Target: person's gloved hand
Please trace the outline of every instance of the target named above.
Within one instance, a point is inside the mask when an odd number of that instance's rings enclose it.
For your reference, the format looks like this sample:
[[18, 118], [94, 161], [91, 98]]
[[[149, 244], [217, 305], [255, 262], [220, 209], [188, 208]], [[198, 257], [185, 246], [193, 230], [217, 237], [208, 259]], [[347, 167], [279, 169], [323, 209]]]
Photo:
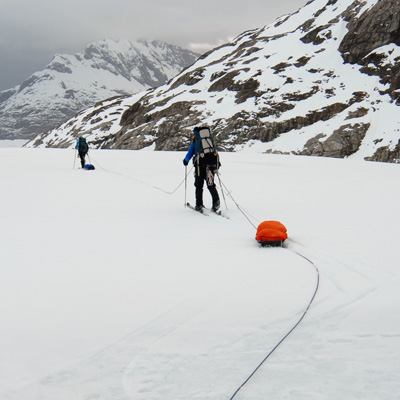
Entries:
[[188, 163], [184, 158], [183, 161], [184, 166], [187, 166], [188, 164]]

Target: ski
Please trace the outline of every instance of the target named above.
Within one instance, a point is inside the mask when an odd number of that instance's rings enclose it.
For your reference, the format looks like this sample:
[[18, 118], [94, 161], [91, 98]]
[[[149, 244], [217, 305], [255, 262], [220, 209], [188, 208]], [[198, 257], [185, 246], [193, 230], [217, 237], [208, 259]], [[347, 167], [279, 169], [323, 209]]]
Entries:
[[229, 219], [229, 217], [220, 210], [215, 211], [211, 210], [210, 210], [212, 213], [227, 219]]
[[229, 217], [220, 210], [214, 211], [203, 207], [200, 211], [195, 209], [196, 208], [189, 203], [186, 203], [186, 206], [197, 212], [198, 212], [206, 216], [210, 216], [208, 215], [213, 214], [220, 216], [224, 218], [229, 219]]
[[193, 206], [188, 202], [187, 201], [186, 206], [189, 208], [205, 216], [209, 216], [209, 214], [203, 210], [205, 209], [203, 208], [200, 210], [196, 210], [194, 206]]

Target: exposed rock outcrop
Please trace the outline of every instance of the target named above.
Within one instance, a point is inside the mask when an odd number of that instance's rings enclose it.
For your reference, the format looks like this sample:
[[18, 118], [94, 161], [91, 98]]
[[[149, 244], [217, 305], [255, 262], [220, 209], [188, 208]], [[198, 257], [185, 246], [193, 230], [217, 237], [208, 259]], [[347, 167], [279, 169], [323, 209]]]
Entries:
[[400, 46], [400, 4], [399, 0], [379, 0], [374, 6], [363, 13], [358, 17], [351, 18], [347, 26], [348, 32], [343, 39], [339, 47], [345, 61], [351, 63], [363, 63], [362, 59], [371, 52], [380, 47], [392, 43]]
[[369, 127], [369, 124], [363, 124], [357, 123], [355, 124], [349, 124], [342, 126], [325, 140], [324, 141], [325, 135], [323, 134], [318, 135], [307, 142], [304, 150], [298, 153], [302, 155], [323, 156], [327, 157], [342, 158], [349, 157], [358, 151], [367, 131]]

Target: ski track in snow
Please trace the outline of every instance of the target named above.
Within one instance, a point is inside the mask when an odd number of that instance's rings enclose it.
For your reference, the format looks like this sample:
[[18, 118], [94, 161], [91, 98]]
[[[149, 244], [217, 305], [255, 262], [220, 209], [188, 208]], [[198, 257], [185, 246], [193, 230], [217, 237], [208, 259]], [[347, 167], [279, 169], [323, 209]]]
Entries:
[[[215, 344], [216, 349], [211, 350], [216, 354], [211, 356], [206, 352], [198, 354], [190, 352], [182, 355], [175, 352], [152, 352], [152, 348], [162, 341], [175, 341], [174, 335], [203, 313], [225, 301], [221, 296], [221, 282], [217, 282], [207, 290], [207, 298], [190, 298], [119, 341], [93, 355], [86, 360], [70, 368], [62, 369], [32, 385], [27, 386], [25, 390], [16, 392], [15, 398], [12, 394], [9, 399], [19, 398], [24, 392], [36, 398], [51, 399], [58, 390], [61, 386], [71, 398], [127, 399], [132, 398], [162, 398], [171, 390], [168, 395], [175, 399], [194, 398], [202, 398], [211, 381], [215, 386], [226, 373], [225, 364], [231, 365], [230, 358], [240, 370], [231, 372], [241, 376], [241, 369], [230, 350], [219, 349], [219, 343]], [[217, 367], [218, 376], [214, 371], [204, 382], [197, 382], [196, 391], [188, 393], [192, 389], [188, 385], [187, 378], [193, 379], [195, 372], [192, 376], [187, 370], [195, 364], [197, 357], [206, 358], [215, 366], [222, 357], [222, 365]], [[281, 315], [276, 322], [277, 326], [273, 330], [272, 339], [266, 340], [262, 349], [266, 354], [287, 331], [302, 311], [294, 301], [289, 310], [290, 318]], [[264, 352], [254, 349], [254, 355], [248, 364], [248, 368], [257, 364]], [[262, 273], [259, 270], [256, 276], [244, 274], [243, 279], [250, 285], [254, 285]], [[263, 336], [271, 336], [270, 327], [254, 335], [260, 343], [264, 341]], [[247, 339], [240, 336], [231, 344], [224, 344], [225, 347], [237, 344]], [[137, 382], [135, 378], [140, 370], [144, 377], [143, 381]], [[274, 257], [279, 257], [279, 253], [285, 252], [285, 249], [268, 249], [277, 253]], [[229, 304], [225, 299], [226, 307], [222, 313], [230, 313]], [[229, 291], [234, 293], [238, 282], [234, 282]], [[267, 304], [278, 299], [265, 296]], [[258, 257], [253, 257], [252, 262], [258, 263]], [[226, 398], [223, 391], [218, 398]], [[156, 370], [147, 367], [152, 365], [156, 365]], [[165, 385], [165, 376], [168, 376], [168, 384]], [[179, 393], [184, 386], [183, 396]], [[299, 259], [300, 266], [305, 260]], [[223, 297], [229, 297], [233, 294], [227, 294]], [[306, 264], [301, 268], [308, 268]], [[147, 368], [144, 374], [143, 368]], [[251, 301], [248, 306], [252, 306]]]
[[[180, 153], [97, 151], [95, 158], [108, 168], [89, 172], [77, 170], [67, 171], [61, 166], [69, 164], [70, 150], [2, 150], [3, 170], [7, 170], [8, 156], [19, 157], [21, 165], [30, 165], [30, 173], [26, 174], [23, 166], [14, 168], [13, 175], [22, 186], [12, 186], [6, 175], [2, 178], [8, 193], [1, 201], [10, 209], [13, 196], [21, 196], [32, 178], [38, 196], [30, 199], [33, 208], [50, 197], [45, 221], [57, 232], [57, 223], [67, 230], [64, 240], [74, 232], [68, 210], [58, 216], [56, 212], [67, 208], [68, 203], [74, 204], [75, 188], [84, 197], [80, 199], [83, 209], [87, 199], [98, 214], [104, 209], [108, 218], [120, 218], [118, 207], [132, 205], [133, 213], [124, 208], [124, 218], [135, 219], [134, 228], [129, 231], [148, 259], [143, 258], [136, 250], [135, 255], [138, 285], [144, 272], [139, 265], [144, 262], [158, 274], [171, 272], [163, 276], [177, 293], [146, 290], [146, 296], [130, 298], [132, 310], [146, 309], [149, 318], [118, 340], [81, 355], [60, 368], [53, 367], [39, 379], [33, 375], [29, 383], [4, 392], [4, 399], [78, 400], [85, 399], [117, 400], [140, 399], [228, 399], [261, 361], [295, 324], [307, 306], [316, 284], [315, 272], [310, 263], [294, 252], [309, 258], [320, 269], [320, 289], [305, 319], [237, 395], [236, 399], [329, 399], [336, 398], [393, 399], [400, 379], [396, 352], [399, 348], [400, 331], [393, 319], [386, 317], [382, 307], [391, 306], [396, 313], [400, 303], [389, 294], [398, 292], [399, 275], [392, 266], [392, 257], [383, 258], [379, 265], [356, 252], [350, 254], [336, 243], [329, 247], [324, 239], [310, 235], [307, 225], [298, 220], [297, 204], [287, 201], [282, 208], [291, 224], [286, 248], [260, 248], [251, 236], [255, 233], [234, 205], [230, 204], [229, 220], [215, 216], [204, 218], [183, 209], [183, 187], [173, 194], [160, 193], [159, 187], [176, 188]], [[279, 179], [269, 175], [265, 198], [269, 198], [270, 188], [279, 182], [284, 193], [286, 184], [296, 186], [293, 165], [302, 177], [312, 172], [318, 177], [317, 164], [328, 176], [331, 162], [340, 178], [340, 167], [347, 162], [261, 155], [225, 154], [223, 182], [240, 178], [242, 189], [228, 183], [236, 200], [247, 206], [259, 188], [250, 193], [246, 185], [257, 187], [257, 176], [244, 180], [265, 166], [271, 171], [279, 170]], [[98, 218], [93, 215], [86, 221], [93, 229], [94, 239], [87, 238], [90, 247], [101, 254], [85, 262], [93, 263], [94, 271], [108, 268], [106, 259], [103, 267]], [[157, 226], [162, 232], [152, 232], [154, 239], [163, 233], [175, 236], [177, 240], [159, 244], [160, 255], [153, 251], [140, 234], [150, 227]], [[189, 257], [196, 251], [195, 240], [206, 241], [215, 262], [208, 266]], [[123, 235], [127, 232], [122, 219], [112, 238], [122, 242], [111, 251], [133, 253]], [[65, 199], [58, 198], [58, 188], [53, 200], [46, 188], [58, 174], [63, 179]], [[34, 219], [17, 220], [17, 230], [32, 232]], [[28, 215], [31, 205], [17, 202], [22, 216]], [[272, 199], [269, 204], [279, 218], [281, 207]], [[128, 310], [125, 306], [113, 311], [122, 320]], [[110, 274], [130, 274], [118, 269], [119, 257]], [[251, 209], [264, 212], [256, 198]], [[365, 241], [369, 234], [362, 225], [359, 233]], [[346, 164], [350, 169], [360, 165], [368, 170], [371, 164]], [[394, 167], [375, 165], [390, 174]], [[400, 195], [395, 189], [391, 200], [395, 204]], [[309, 199], [319, 197], [316, 185]], [[48, 263], [55, 256], [49, 246]], [[318, 227], [318, 215], [309, 222]], [[188, 187], [188, 195], [193, 196], [192, 182]], [[165, 258], [174, 260], [174, 264], [164, 264]], [[2, 244], [12, 243], [3, 235]], [[120, 190], [120, 198], [111, 194], [116, 190]], [[355, 250], [359, 245], [357, 238], [353, 238]], [[91, 185], [91, 192], [83, 190], [87, 184]], [[214, 231], [204, 239], [211, 225]], [[108, 318], [100, 309], [99, 318]], [[309, 191], [305, 181], [303, 196]], [[7, 216], [4, 212], [0, 217], [7, 222]], [[298, 230], [305, 232], [300, 240]], [[168, 215], [160, 211], [170, 208]], [[55, 172], [47, 167], [56, 165]], [[166, 225], [160, 222], [160, 217], [166, 220]], [[185, 232], [187, 226], [196, 227]], [[93, 332], [93, 339], [101, 332]], [[68, 246], [77, 244], [73, 239]], [[160, 161], [164, 168], [160, 174]], [[334, 241], [332, 233], [327, 239]]]

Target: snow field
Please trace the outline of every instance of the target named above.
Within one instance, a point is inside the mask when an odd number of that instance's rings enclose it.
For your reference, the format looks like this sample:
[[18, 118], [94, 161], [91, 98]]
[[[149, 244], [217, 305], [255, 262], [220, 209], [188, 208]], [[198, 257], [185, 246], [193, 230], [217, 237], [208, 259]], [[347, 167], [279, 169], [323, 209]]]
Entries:
[[[399, 387], [400, 322], [396, 316], [399, 310], [397, 249], [400, 191], [398, 166], [357, 161], [269, 155], [247, 151], [221, 154], [221, 180], [253, 224], [274, 218], [287, 225], [289, 237], [284, 248], [261, 248], [254, 239], [255, 229], [225, 193], [230, 220], [213, 215], [205, 217], [184, 207], [184, 183], [172, 194], [184, 178], [183, 153], [173, 152], [91, 150], [90, 155], [95, 171], [81, 170], [72, 150], [38, 149], [0, 149], [1, 201], [0, 314], [3, 327], [0, 338], [0, 397], [7, 399], [79, 400], [84, 399], [228, 399], [245, 379], [300, 318], [315, 291], [316, 272], [312, 265], [293, 251], [299, 252], [313, 261], [320, 271], [320, 287], [306, 318], [280, 346], [235, 399], [396, 399]], [[193, 203], [194, 193], [192, 172], [187, 181], [187, 200]], [[211, 206], [209, 193], [204, 192], [205, 205]]]

